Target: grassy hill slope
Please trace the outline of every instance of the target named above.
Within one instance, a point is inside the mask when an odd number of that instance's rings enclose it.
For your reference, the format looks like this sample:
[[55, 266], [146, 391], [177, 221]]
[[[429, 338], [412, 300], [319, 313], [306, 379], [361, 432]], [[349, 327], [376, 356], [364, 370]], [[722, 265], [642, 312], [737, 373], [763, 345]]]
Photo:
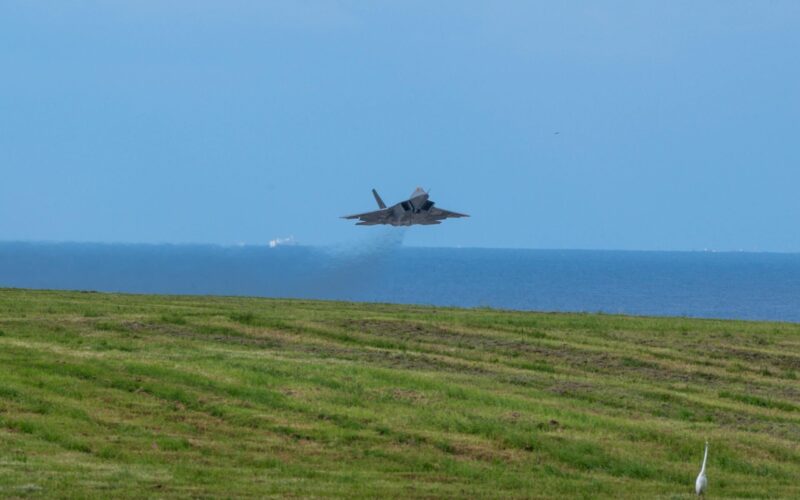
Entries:
[[570, 314], [549, 314], [285, 300], [155, 296], [0, 290], [0, 496], [83, 497], [206, 496], [573, 497], [690, 498], [706, 437], [710, 442], [709, 497], [800, 498], [800, 325], [788, 324]]

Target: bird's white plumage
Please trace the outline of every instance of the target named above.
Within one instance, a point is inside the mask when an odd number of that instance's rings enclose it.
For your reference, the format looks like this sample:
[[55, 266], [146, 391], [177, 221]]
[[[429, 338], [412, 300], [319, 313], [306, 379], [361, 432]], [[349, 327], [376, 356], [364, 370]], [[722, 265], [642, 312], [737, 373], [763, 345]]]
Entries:
[[708, 481], [706, 475], [706, 468], [708, 453], [708, 442], [705, 442], [705, 449], [703, 461], [700, 473], [698, 474], [695, 485], [695, 490], [697, 495], [703, 495], [707, 488]]

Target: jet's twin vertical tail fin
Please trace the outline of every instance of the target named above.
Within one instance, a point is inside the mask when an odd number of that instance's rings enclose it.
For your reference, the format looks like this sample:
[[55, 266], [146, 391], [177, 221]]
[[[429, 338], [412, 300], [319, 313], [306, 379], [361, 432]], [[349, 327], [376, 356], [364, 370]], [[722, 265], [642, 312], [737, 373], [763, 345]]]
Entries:
[[378, 205], [380, 209], [385, 209], [386, 207], [385, 203], [383, 201], [375, 189], [372, 189], [372, 192]]

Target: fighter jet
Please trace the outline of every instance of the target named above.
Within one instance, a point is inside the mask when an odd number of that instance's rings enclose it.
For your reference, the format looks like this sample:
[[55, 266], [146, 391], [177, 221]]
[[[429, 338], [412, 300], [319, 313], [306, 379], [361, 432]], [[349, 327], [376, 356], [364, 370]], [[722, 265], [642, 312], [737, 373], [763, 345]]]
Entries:
[[361, 220], [355, 225], [373, 225], [386, 224], [394, 226], [429, 225], [440, 224], [442, 219], [468, 217], [468, 215], [454, 212], [434, 207], [434, 202], [429, 200], [429, 194], [419, 187], [411, 195], [409, 199], [396, 204], [388, 208], [380, 197], [374, 188], [372, 192], [380, 209], [376, 211], [346, 216], [341, 217], [345, 219], [357, 219]]

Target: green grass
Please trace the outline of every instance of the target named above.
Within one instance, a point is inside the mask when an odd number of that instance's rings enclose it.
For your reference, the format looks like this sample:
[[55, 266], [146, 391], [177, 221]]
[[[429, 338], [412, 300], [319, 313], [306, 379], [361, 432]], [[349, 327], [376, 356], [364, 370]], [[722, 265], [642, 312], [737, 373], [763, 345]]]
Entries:
[[253, 497], [276, 496], [396, 497], [691, 498], [704, 442], [709, 439], [709, 497], [800, 498], [800, 325], [790, 324], [572, 314], [550, 314], [348, 303], [205, 297], [176, 297], [10, 290], [0, 290], [0, 497]]

